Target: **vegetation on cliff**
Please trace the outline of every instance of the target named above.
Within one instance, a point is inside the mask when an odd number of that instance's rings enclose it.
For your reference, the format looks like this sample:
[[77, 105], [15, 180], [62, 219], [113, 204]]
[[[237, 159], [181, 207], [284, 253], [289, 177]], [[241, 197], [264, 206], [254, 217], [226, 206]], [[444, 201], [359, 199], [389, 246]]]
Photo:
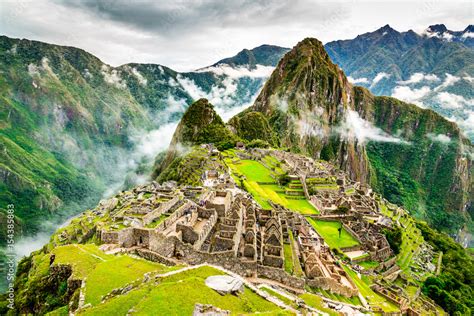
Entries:
[[421, 222], [417, 222], [417, 226], [421, 231], [425, 240], [433, 246], [436, 251], [442, 252], [442, 260], [440, 268], [441, 273], [439, 275], [430, 277], [425, 280], [423, 287], [423, 292], [434, 300], [448, 312], [452, 315], [470, 315], [474, 309], [474, 258], [468, 254], [467, 251], [445, 234], [438, 232]]

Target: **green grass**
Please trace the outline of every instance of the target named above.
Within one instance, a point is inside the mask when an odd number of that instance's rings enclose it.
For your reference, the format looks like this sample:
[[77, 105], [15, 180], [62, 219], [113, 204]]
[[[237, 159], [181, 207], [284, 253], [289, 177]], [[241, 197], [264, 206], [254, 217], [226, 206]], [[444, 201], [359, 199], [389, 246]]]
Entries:
[[205, 280], [208, 276], [224, 274], [222, 272], [210, 267], [201, 267], [201, 268], [190, 270], [161, 279], [157, 284], [146, 284], [138, 289], [133, 290], [126, 294], [112, 299], [91, 309], [83, 311], [83, 315], [126, 315], [127, 311], [133, 308], [136, 315], [150, 315], [150, 313], [157, 315], [191, 315], [194, 309], [195, 303], [207, 304], [211, 304], [219, 308], [231, 311], [233, 315], [245, 314], [258, 312], [263, 313], [267, 312], [273, 314], [285, 313], [279, 307], [261, 297], [247, 288], [238, 296], [229, 294], [223, 296], [219, 294], [205, 285]]
[[361, 306], [362, 304], [358, 296], [348, 297], [341, 295], [333, 293], [329, 291], [317, 288], [315, 289], [310, 289], [312, 290], [321, 293], [323, 296], [333, 300], [345, 303], [354, 305]]
[[237, 165], [239, 170], [245, 175], [248, 181], [271, 182], [275, 182], [275, 179], [271, 177], [271, 171], [261, 164], [260, 162], [252, 160], [241, 160], [239, 164]]
[[376, 261], [364, 261], [356, 263], [366, 269], [370, 269], [375, 268], [380, 264]]
[[274, 290], [264, 286], [265, 287], [261, 287], [260, 289], [266, 292], [275, 297], [281, 301], [285, 304], [294, 308], [297, 308], [297, 306], [294, 301], [293, 301], [286, 297], [280, 294]]
[[310, 293], [305, 293], [300, 295], [299, 294], [299, 298], [303, 300], [307, 305], [323, 312], [327, 313], [331, 316], [339, 316], [339, 313], [327, 307], [325, 307], [322, 298], [317, 295]]
[[341, 225], [339, 221], [323, 221], [317, 220], [307, 217], [308, 222], [312, 225], [315, 230], [322, 236], [330, 248], [342, 248], [355, 246], [359, 244], [357, 240], [353, 237], [343, 228], [341, 234], [340, 238], [338, 230]]
[[287, 243], [283, 244], [284, 254], [284, 268], [287, 273], [292, 274], [293, 274], [294, 267], [294, 263], [291, 244], [285, 244]]
[[289, 234], [290, 242], [292, 251], [293, 265], [293, 274], [298, 277], [303, 277], [304, 275], [304, 273], [301, 267], [301, 265], [298, 257], [296, 251], [295, 247], [297, 247], [294, 241], [294, 236], [290, 229]]
[[[284, 192], [289, 187], [281, 187], [277, 185], [274, 178], [272, 178], [272, 172], [259, 162], [252, 160], [242, 160], [236, 163], [230, 158], [231, 152], [225, 152], [229, 157], [225, 159], [226, 162], [230, 167], [232, 171], [232, 175], [237, 184], [240, 184], [239, 175], [245, 176], [246, 180], [243, 181], [244, 187], [255, 199], [263, 209], [271, 209], [271, 205], [269, 204], [268, 200], [281, 205], [293, 211], [303, 214], [317, 214], [316, 208], [306, 200], [303, 195], [299, 200], [287, 198], [288, 197]], [[273, 184], [259, 184], [259, 182], [273, 182]], [[297, 189], [291, 189], [295, 191], [302, 191]]]
[[367, 279], [363, 280], [357, 276], [356, 272], [343, 264], [343, 268], [352, 280], [356, 285], [362, 295], [367, 301], [371, 305], [380, 307], [385, 312], [395, 312], [400, 311], [398, 307], [386, 299], [382, 296], [374, 292], [370, 287], [370, 280]]
[[86, 293], [85, 302], [94, 305], [100, 303], [101, 298], [112, 290], [123, 286], [133, 281], [138, 278], [142, 278], [144, 273], [151, 272], [163, 273], [169, 271], [180, 268], [181, 267], [171, 267], [126, 255], [117, 256], [104, 254], [98, 247], [92, 244], [83, 245], [79, 244], [70, 244], [72, 245], [61, 246], [54, 249], [53, 252], [56, 256], [55, 263], [72, 264], [73, 268], [73, 275], [78, 278], [87, 278], [86, 285]]

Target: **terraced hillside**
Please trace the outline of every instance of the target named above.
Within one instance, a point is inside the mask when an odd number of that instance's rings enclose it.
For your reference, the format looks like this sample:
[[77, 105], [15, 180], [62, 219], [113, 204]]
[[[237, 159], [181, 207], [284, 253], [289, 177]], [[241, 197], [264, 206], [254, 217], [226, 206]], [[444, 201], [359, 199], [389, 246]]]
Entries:
[[251, 193], [264, 209], [271, 209], [271, 202], [275, 203], [294, 211], [303, 214], [317, 214], [317, 210], [305, 197], [300, 180], [296, 179], [290, 180], [286, 183], [281, 183], [281, 177], [285, 175], [285, 171], [282, 166], [282, 163], [275, 158], [269, 155], [264, 157], [259, 161], [239, 158], [237, 150], [228, 150], [223, 153], [225, 163], [232, 171], [232, 175], [236, 181], [238, 183]]

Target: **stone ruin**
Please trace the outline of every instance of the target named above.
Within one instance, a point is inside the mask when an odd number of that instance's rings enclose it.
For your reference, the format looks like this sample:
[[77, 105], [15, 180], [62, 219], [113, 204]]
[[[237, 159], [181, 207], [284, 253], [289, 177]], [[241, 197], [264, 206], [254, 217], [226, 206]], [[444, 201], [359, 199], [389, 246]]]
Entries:
[[[237, 188], [229, 174], [217, 168], [204, 171], [202, 187], [178, 187], [173, 183], [162, 185], [155, 183], [126, 192], [103, 204], [99, 211], [103, 213], [110, 212], [114, 227], [103, 227], [98, 233], [103, 243], [110, 244], [155, 261], [174, 264], [178, 262], [184, 262], [192, 265], [206, 263], [219, 265], [245, 277], [258, 277], [269, 278], [291, 287], [302, 289], [307, 285], [350, 297], [358, 294], [357, 287], [346, 273], [322, 238], [307, 221], [305, 217], [272, 203], [272, 210], [263, 210], [249, 194]], [[393, 254], [386, 239], [381, 230], [392, 225], [392, 221], [379, 212], [377, 198], [370, 188], [347, 178], [344, 173], [329, 164], [286, 152], [260, 149], [236, 152], [244, 159], [261, 159], [270, 154], [283, 164], [282, 168], [301, 180], [305, 195], [322, 213], [312, 216], [321, 220], [337, 220], [361, 244], [353, 249], [367, 252], [371, 257], [364, 258], [388, 263]], [[291, 245], [303, 272], [303, 277], [292, 276], [284, 271], [284, 244]], [[310, 196], [306, 184], [306, 179], [327, 179], [336, 189], [321, 190]], [[346, 206], [347, 212], [342, 213], [336, 212], [340, 206]], [[397, 266], [392, 265], [386, 269], [390, 271]], [[289, 234], [294, 235], [294, 240], [290, 239]]]

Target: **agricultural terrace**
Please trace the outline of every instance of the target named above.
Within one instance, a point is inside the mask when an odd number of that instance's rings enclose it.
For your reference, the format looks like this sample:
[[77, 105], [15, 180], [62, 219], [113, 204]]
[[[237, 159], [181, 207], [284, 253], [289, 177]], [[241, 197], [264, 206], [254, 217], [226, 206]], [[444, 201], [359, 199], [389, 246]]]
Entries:
[[424, 239], [420, 231], [416, 226], [415, 221], [411, 217], [404, 214], [396, 214], [388, 209], [385, 203], [381, 202], [379, 205], [381, 212], [385, 215], [389, 217], [395, 222], [399, 222], [402, 226], [402, 243], [400, 248], [401, 250], [398, 255], [397, 262], [398, 266], [405, 272], [408, 273], [409, 272], [414, 273], [411, 268], [410, 265], [414, 256], [418, 253], [420, 246], [424, 241]]
[[372, 290], [369, 286], [373, 283], [367, 276], [363, 275], [361, 277], [353, 270], [343, 264], [343, 268], [351, 279], [355, 283], [361, 294], [367, 302], [370, 305], [374, 307], [378, 307], [382, 308], [383, 312], [388, 313], [395, 312], [399, 312], [399, 308], [394, 304], [382, 296]]
[[285, 186], [279, 186], [277, 182], [278, 177], [284, 173], [279, 163], [274, 157], [266, 156], [261, 162], [254, 160], [240, 160], [232, 149], [223, 153], [226, 164], [230, 167], [233, 177], [237, 184], [244, 187], [264, 209], [271, 209], [270, 201], [281, 205], [293, 211], [303, 214], [318, 214], [316, 208], [305, 198], [301, 182], [297, 180], [293, 180]]
[[237, 295], [228, 294], [221, 295], [205, 285], [205, 279], [210, 276], [225, 274], [221, 271], [210, 267], [205, 266], [198, 268], [188, 270], [161, 278], [156, 282], [143, 283], [137, 288], [123, 295], [115, 297], [89, 309], [84, 310], [80, 315], [126, 315], [132, 308], [134, 311], [133, 315], [149, 315], [152, 310], [154, 315], [192, 315], [195, 303], [198, 302], [202, 304], [211, 304], [219, 308], [230, 311], [234, 315], [258, 313], [263, 313], [285, 315], [285, 311], [252, 291], [245, 286], [244, 292]]
[[[89, 303], [93, 306], [99, 304], [104, 296], [116, 288], [122, 287], [131, 282], [143, 278], [144, 273], [151, 272], [162, 273], [181, 268], [180, 266], [171, 267], [126, 255], [109, 255], [104, 253], [95, 244], [71, 244], [54, 248], [51, 253], [55, 255], [55, 264], [68, 264], [72, 265], [72, 273], [74, 278], [82, 279], [87, 278], [85, 290], [85, 304]], [[50, 253], [39, 253], [33, 256], [32, 261], [33, 269], [27, 282], [38, 282], [48, 274], [50, 263]]]
[[338, 249], [350, 247], [355, 246], [359, 244], [359, 242], [343, 228], [342, 229], [340, 238], [338, 229], [341, 227], [341, 223], [337, 221], [328, 221], [316, 220], [307, 216], [308, 221], [312, 226], [324, 239], [330, 248], [338, 248]]

